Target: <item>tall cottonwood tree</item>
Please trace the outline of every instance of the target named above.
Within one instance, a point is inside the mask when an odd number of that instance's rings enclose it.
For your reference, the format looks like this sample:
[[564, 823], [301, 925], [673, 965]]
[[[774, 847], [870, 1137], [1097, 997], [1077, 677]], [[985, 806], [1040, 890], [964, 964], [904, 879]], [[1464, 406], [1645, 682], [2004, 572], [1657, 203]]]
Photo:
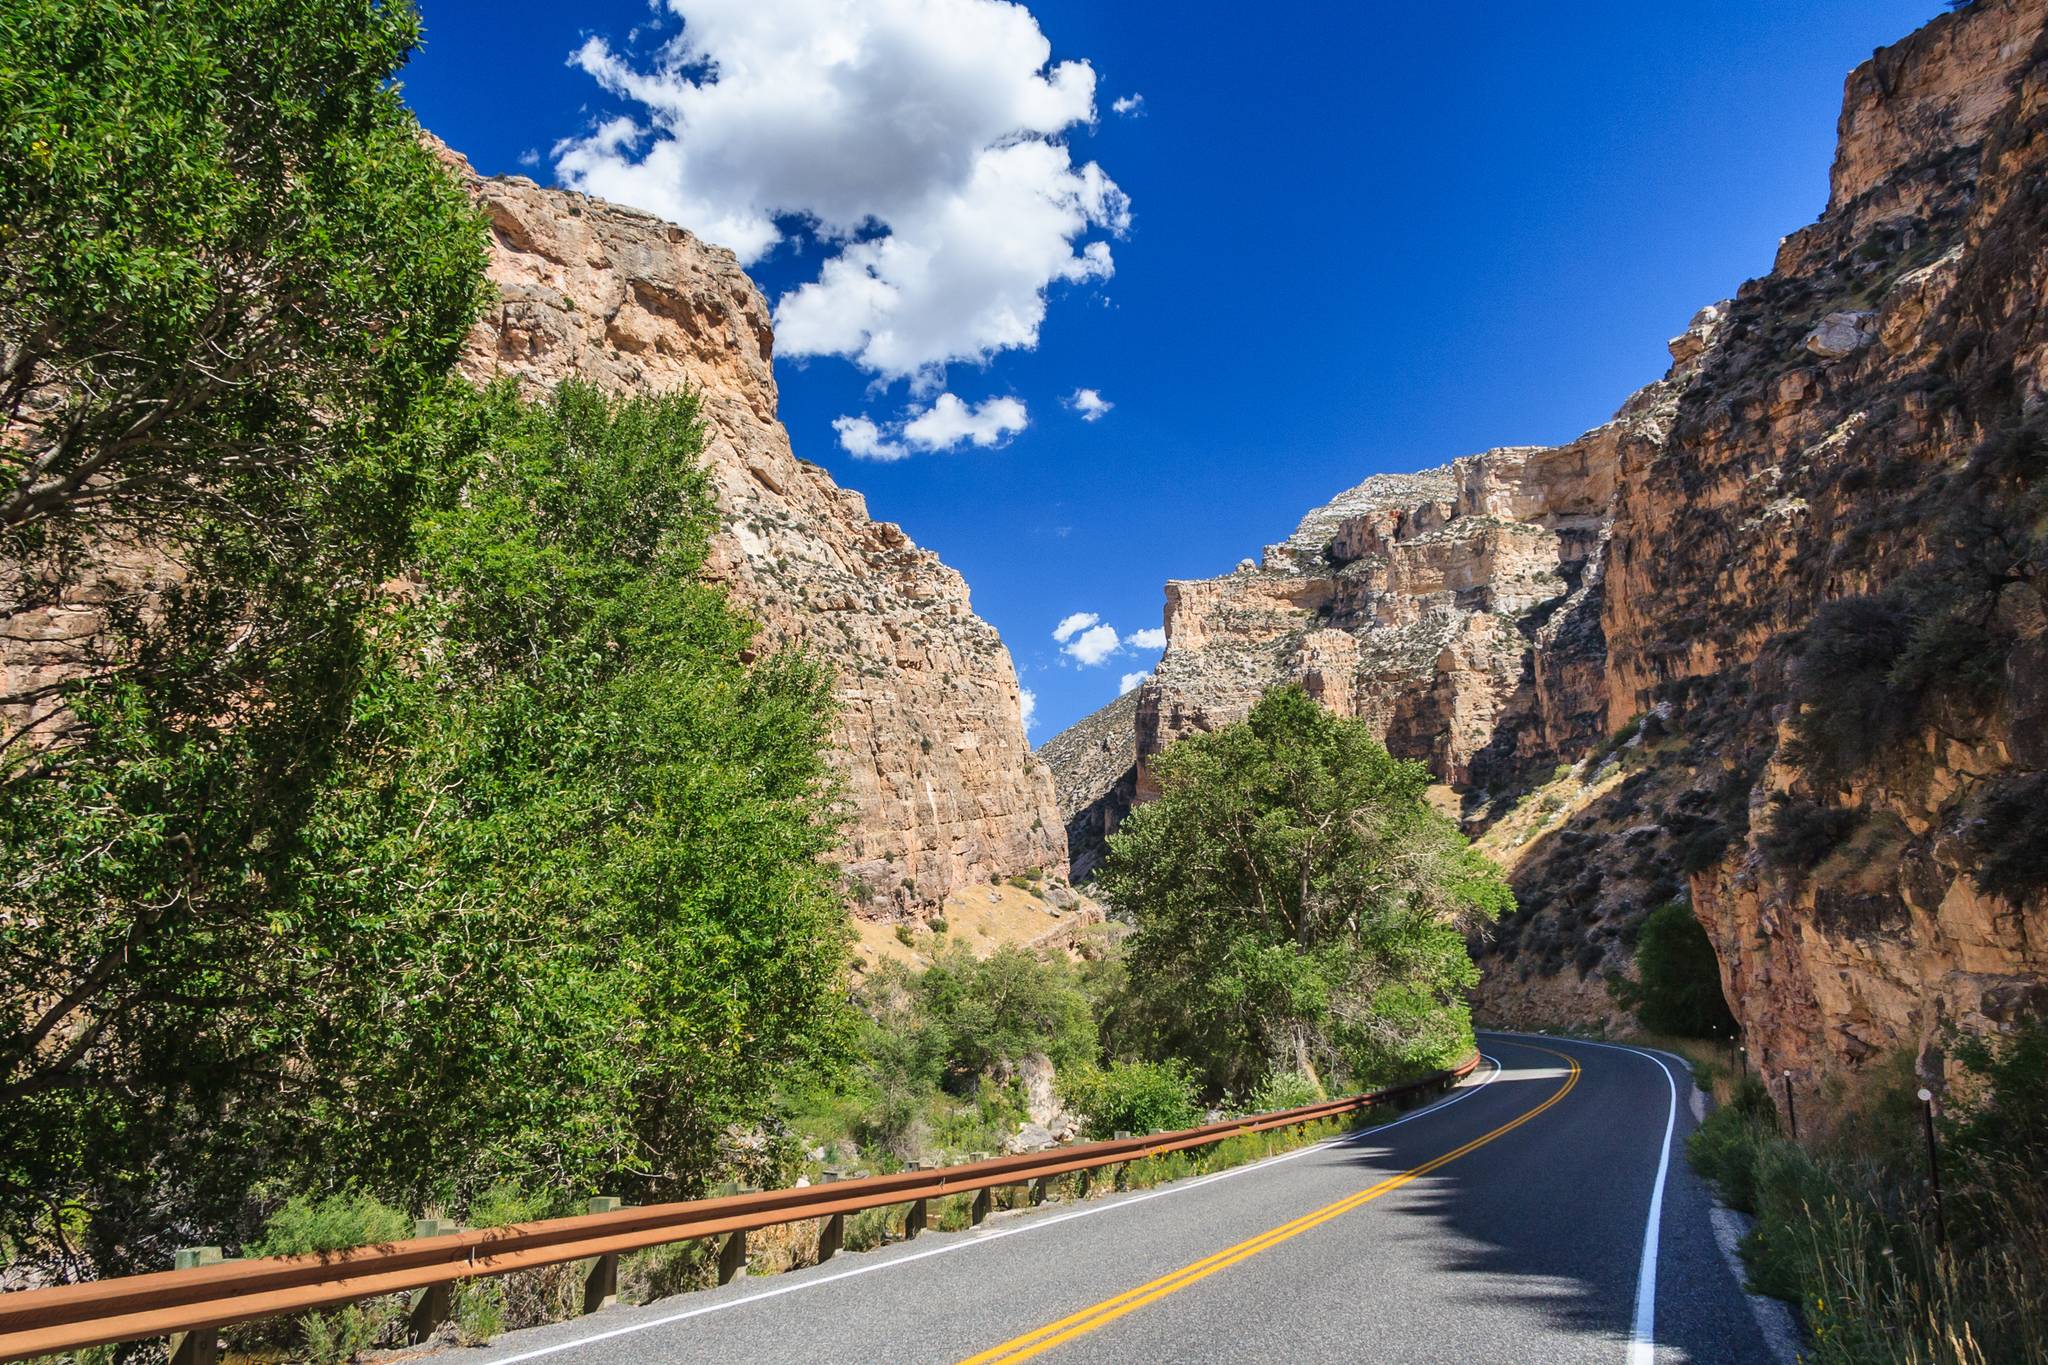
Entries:
[[1152, 759], [1160, 797], [1136, 809], [1113, 837], [1100, 886], [1105, 897], [1136, 924], [1126, 953], [1133, 1007], [1120, 1029], [1140, 1050], [1191, 1061], [1213, 1092], [1245, 1093], [1272, 1070], [1336, 1066], [1365, 1083], [1459, 1060], [1472, 1046], [1464, 991], [1477, 981], [1464, 934], [1513, 905], [1499, 872], [1423, 799], [1430, 777], [1421, 764], [1392, 759], [1364, 722], [1334, 716], [1294, 686], [1266, 695], [1242, 723], [1182, 739]]

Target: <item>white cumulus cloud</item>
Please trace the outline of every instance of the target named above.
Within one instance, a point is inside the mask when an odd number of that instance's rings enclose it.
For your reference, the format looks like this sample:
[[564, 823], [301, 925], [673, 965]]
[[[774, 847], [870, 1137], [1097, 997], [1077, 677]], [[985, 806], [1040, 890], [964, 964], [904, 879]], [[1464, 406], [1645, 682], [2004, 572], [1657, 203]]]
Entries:
[[1112, 102], [1111, 107], [1112, 111], [1121, 116], [1143, 116], [1144, 95], [1135, 92], [1129, 95], [1119, 97]]
[[875, 422], [865, 416], [841, 416], [834, 419], [832, 425], [842, 447], [857, 458], [888, 462], [905, 458], [911, 453], [903, 445], [890, 439]]
[[1116, 653], [1120, 647], [1119, 634], [1112, 625], [1098, 624], [1081, 631], [1063, 646], [1064, 652], [1083, 666], [1092, 666], [1100, 663]]
[[1119, 695], [1125, 694], [1142, 684], [1150, 677], [1149, 672], [1142, 671], [1123, 674], [1119, 681]]
[[1020, 716], [1023, 729], [1028, 732], [1034, 726], [1037, 700], [1034, 692], [1027, 688], [1020, 688], [1019, 696], [1020, 702]]
[[1084, 421], [1093, 422], [1099, 419], [1114, 407], [1113, 403], [1103, 398], [1096, 389], [1083, 387], [1076, 390], [1067, 401], [1067, 406], [1080, 415]]
[[1166, 632], [1163, 627], [1155, 627], [1132, 632], [1127, 638], [1128, 644], [1135, 648], [1144, 649], [1164, 649], [1167, 642]]
[[995, 397], [972, 406], [948, 391], [923, 408], [913, 406], [907, 417], [884, 426], [865, 415], [842, 415], [831, 422], [842, 447], [857, 458], [884, 461], [902, 460], [915, 452], [948, 452], [967, 444], [989, 449], [1028, 426], [1028, 412], [1022, 401], [1012, 397]]
[[591, 37], [569, 60], [634, 109], [554, 148], [556, 172], [565, 185], [661, 213], [754, 263], [794, 232], [814, 235], [829, 251], [818, 276], [781, 297], [775, 309], [778, 344], [785, 355], [838, 354], [884, 378], [935, 387], [946, 365], [1036, 345], [1051, 287], [1107, 278], [1115, 268], [1107, 239], [1130, 225], [1129, 200], [1095, 162], [1076, 165], [1062, 134], [1095, 119], [1095, 73], [1086, 61], [1051, 62], [1051, 45], [1026, 7], [1002, 0], [660, 0], [683, 24], [644, 64]]
[[1096, 624], [1100, 621], [1099, 615], [1091, 612], [1075, 612], [1060, 620], [1051, 636], [1056, 642], [1065, 643], [1078, 632]]
[[1005, 437], [1023, 431], [1029, 422], [1025, 405], [1014, 397], [993, 397], [976, 406], [971, 406], [949, 392], [940, 394], [930, 406], [907, 421], [902, 428], [904, 440], [917, 448], [930, 451], [948, 451], [966, 442], [984, 448], [992, 447]]

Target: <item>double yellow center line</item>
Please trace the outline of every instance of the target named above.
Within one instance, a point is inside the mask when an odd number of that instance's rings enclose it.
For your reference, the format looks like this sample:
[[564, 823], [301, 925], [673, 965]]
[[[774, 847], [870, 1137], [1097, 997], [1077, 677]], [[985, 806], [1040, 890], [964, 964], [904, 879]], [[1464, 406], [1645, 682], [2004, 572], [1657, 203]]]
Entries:
[[960, 1365], [993, 1365], [1027, 1360], [1092, 1331], [1274, 1246], [1339, 1217], [1440, 1168], [1520, 1127], [1562, 1100], [1577, 1084], [1581, 1071], [1579, 1064], [1565, 1054], [1537, 1048], [1561, 1059], [1570, 1068], [1562, 1086], [1547, 1099], [1512, 1120], [1456, 1148], [1323, 1207], [1088, 1308], [968, 1358]]

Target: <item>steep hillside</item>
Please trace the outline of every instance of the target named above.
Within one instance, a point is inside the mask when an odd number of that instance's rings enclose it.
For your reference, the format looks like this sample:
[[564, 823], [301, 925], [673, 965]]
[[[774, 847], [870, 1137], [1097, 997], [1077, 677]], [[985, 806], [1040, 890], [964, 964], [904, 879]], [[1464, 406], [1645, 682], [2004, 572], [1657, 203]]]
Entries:
[[715, 544], [712, 568], [766, 624], [769, 643], [794, 641], [822, 656], [839, 671], [836, 763], [844, 778], [850, 817], [842, 857], [859, 907], [872, 918], [932, 911], [961, 888], [1032, 869], [1063, 867], [1066, 846], [1050, 775], [1024, 740], [1015, 667], [995, 630], [973, 613], [963, 579], [892, 524], [870, 520], [860, 494], [837, 487], [823, 469], [796, 458], [777, 416], [768, 307], [732, 255], [649, 215], [576, 193], [546, 190], [521, 177], [480, 179], [453, 153], [448, 154], [489, 215], [493, 238], [490, 274], [502, 297], [472, 337], [465, 368], [479, 379], [506, 371], [541, 384], [576, 375], [617, 391], [695, 389], [712, 434], [706, 455], [728, 528]]
[[1137, 741], [1135, 721], [1140, 696], [1132, 690], [1041, 744], [1037, 754], [1054, 772], [1058, 804], [1065, 825], [1070, 855], [1070, 876], [1076, 881], [1089, 877], [1099, 865], [1106, 840], [1133, 802], [1136, 778]]
[[1614, 1017], [1605, 981], [1627, 966], [1640, 918], [1661, 901], [1689, 896], [1717, 945], [1729, 997], [1767, 1065], [1818, 1071], [1906, 1046], [1936, 1066], [1946, 1025], [1988, 1030], [2048, 1005], [2042, 912], [2048, 872], [2048, 646], [2043, 637], [2048, 493], [2048, 0], [1979, 0], [1877, 55], [1848, 78], [1829, 204], [1820, 221], [1784, 240], [1774, 271], [1699, 314], [1671, 345], [1674, 367], [1603, 426], [1564, 447], [1496, 449], [1417, 476], [1376, 476], [1308, 516], [1293, 536], [1223, 578], [1167, 584], [1168, 653], [1136, 704], [1130, 791], [1144, 799], [1146, 758], [1177, 736], [1234, 720], [1265, 687], [1296, 680], [1334, 709], [1372, 719], [1396, 753], [1426, 760], [1460, 797], [1469, 826], [1511, 865], [1522, 908], [1484, 945], [1481, 1009], [1499, 1019], [1591, 1023]]

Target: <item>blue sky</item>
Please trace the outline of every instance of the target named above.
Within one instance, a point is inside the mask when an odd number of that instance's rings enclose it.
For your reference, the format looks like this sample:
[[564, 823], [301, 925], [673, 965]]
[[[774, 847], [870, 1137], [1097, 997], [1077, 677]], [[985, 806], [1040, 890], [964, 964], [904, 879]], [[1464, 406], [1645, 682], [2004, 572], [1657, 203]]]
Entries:
[[[1106, 702], [1159, 655], [1128, 638], [1160, 623], [1164, 580], [1217, 574], [1285, 534], [1308, 508], [1376, 471], [1418, 469], [1497, 444], [1562, 441], [1597, 423], [1669, 363], [1662, 344], [1698, 309], [1768, 268], [1777, 240], [1822, 209], [1843, 77], [1858, 62], [1941, 11], [1935, 0], [1717, 0], [1716, 4], [1149, 6], [1033, 0], [1027, 13], [986, 0], [602, 0], [581, 5], [421, 0], [429, 41], [404, 78], [421, 120], [486, 171], [576, 182], [674, 213], [701, 234], [716, 215], [780, 314], [777, 369], [794, 446], [962, 572], [1036, 698], [1035, 743]], [[1051, 636], [1077, 613], [1114, 627], [1119, 648], [1084, 665]], [[682, 28], [681, 11], [721, 64], [664, 72], [660, 48]], [[903, 283], [881, 324], [859, 309], [868, 278]], [[859, 259], [882, 263], [787, 303], [829, 265]], [[669, 162], [658, 156], [665, 108], [687, 110]], [[1018, 209], [1042, 191], [1064, 209], [1063, 225]], [[1090, 422], [1071, 403], [1084, 387], [1112, 405]], [[838, 58], [865, 45], [883, 54], [846, 78]], [[637, 142], [591, 136], [621, 116], [641, 130]], [[888, 265], [891, 239], [931, 266]], [[874, 215], [820, 238], [815, 222]], [[856, 459], [847, 443], [900, 459]], [[1001, 157], [1004, 190], [984, 192]]]

